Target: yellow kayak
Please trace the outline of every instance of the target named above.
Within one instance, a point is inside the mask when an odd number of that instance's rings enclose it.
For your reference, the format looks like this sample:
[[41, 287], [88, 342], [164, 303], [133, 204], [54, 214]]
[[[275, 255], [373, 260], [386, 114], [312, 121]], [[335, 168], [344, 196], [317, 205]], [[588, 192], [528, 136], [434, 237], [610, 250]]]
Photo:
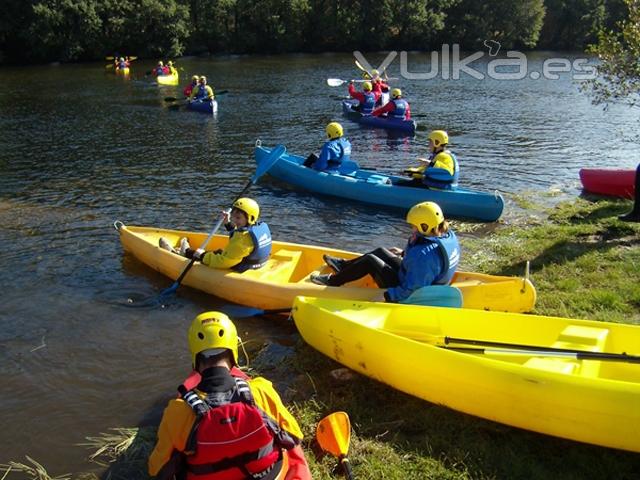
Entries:
[[[497, 312], [298, 297], [294, 302], [293, 317], [300, 333], [307, 343], [327, 356], [360, 373], [416, 397], [466, 413], [509, 425], [568, 439], [609, 447], [640, 452], [640, 364], [619, 355], [625, 352], [640, 362], [640, 327], [604, 322]], [[552, 349], [585, 351], [578, 358]], [[540, 346], [549, 351], [532, 351], [532, 346]], [[487, 341], [498, 342], [501, 346], [491, 346]], [[472, 344], [468, 340], [481, 340], [480, 344]]]
[[118, 75], [128, 76], [130, 73], [130, 68], [128, 67], [124, 67], [126, 68], [115, 68], [115, 73]]
[[[316, 271], [329, 272], [322, 258], [324, 254], [350, 259], [360, 254], [330, 248], [273, 241], [271, 257], [263, 268], [239, 273], [229, 270], [213, 269], [197, 262], [185, 277], [182, 283], [231, 302], [265, 310], [290, 308], [296, 295], [363, 300], [370, 300], [380, 295], [381, 291], [369, 276], [341, 287], [330, 287], [313, 284], [309, 276]], [[535, 306], [536, 290], [528, 279], [513, 277], [493, 276], [470, 272], [457, 272], [451, 284], [460, 289], [463, 296], [463, 308], [470, 308], [517, 312], [529, 311]], [[137, 259], [173, 280], [177, 279], [190, 260], [158, 247], [159, 237], [165, 237], [172, 245], [177, 245], [181, 237], [186, 237], [195, 249], [206, 240], [207, 234], [136, 226], [126, 226], [120, 222], [116, 222], [122, 244], [125, 250], [133, 254]], [[215, 250], [224, 247], [228, 241], [228, 235], [215, 235], [205, 250]]]
[[157, 80], [158, 85], [170, 85], [174, 86], [179, 84], [179, 75], [180, 74], [176, 73], [175, 74], [165, 75], [160, 75], [156, 77], [156, 82]]

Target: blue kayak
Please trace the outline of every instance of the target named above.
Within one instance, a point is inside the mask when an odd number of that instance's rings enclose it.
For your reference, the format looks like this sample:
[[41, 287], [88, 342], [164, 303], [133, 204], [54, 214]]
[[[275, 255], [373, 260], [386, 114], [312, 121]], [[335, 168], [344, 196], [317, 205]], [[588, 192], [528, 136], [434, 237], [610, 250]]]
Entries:
[[416, 122], [412, 120], [403, 120], [392, 118], [382, 117], [378, 117], [370, 115], [364, 115], [353, 108], [359, 104], [358, 100], [352, 99], [342, 101], [343, 114], [349, 119], [362, 125], [378, 128], [382, 128], [399, 131], [413, 135], [415, 134], [416, 128]]
[[217, 112], [218, 108], [218, 102], [214, 99], [213, 101], [209, 102], [210, 101], [194, 100], [187, 103], [187, 109], [204, 113], [211, 115]]
[[[376, 171], [360, 169], [358, 163], [351, 161], [343, 162], [339, 173], [320, 172], [304, 166], [305, 158], [295, 155], [285, 154], [268, 170], [270, 175], [298, 187], [317, 193], [359, 201], [371, 204], [399, 208], [407, 210], [416, 204], [425, 201], [432, 201], [439, 204], [446, 216], [461, 217], [490, 222], [496, 220], [501, 216], [504, 206], [504, 198], [498, 193], [489, 193], [457, 187], [450, 190], [433, 189], [416, 185], [405, 177], [383, 174]], [[258, 165], [265, 161], [272, 149], [257, 145], [255, 149], [255, 158]]]

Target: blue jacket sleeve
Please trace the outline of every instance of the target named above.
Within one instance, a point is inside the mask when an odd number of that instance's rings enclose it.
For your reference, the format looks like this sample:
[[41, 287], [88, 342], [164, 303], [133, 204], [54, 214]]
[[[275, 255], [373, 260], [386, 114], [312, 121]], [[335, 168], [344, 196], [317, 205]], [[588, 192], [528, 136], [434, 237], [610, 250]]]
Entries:
[[318, 160], [312, 165], [312, 168], [319, 171], [323, 171], [327, 169], [329, 161], [331, 157], [331, 142], [326, 142], [323, 146], [320, 153]]
[[409, 297], [416, 289], [426, 286], [432, 285], [444, 269], [444, 262], [441, 256], [438, 245], [434, 243], [417, 245], [405, 250], [405, 254], [399, 274], [399, 286], [387, 289], [386, 295], [389, 302], [399, 302]]

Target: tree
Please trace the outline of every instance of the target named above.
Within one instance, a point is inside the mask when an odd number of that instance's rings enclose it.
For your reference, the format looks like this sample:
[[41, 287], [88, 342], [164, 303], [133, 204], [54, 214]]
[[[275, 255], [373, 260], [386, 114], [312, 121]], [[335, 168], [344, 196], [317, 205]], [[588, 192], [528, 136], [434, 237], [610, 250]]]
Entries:
[[597, 67], [597, 77], [583, 84], [583, 89], [591, 93], [594, 104], [624, 103], [634, 106], [638, 106], [640, 102], [640, 0], [624, 0], [628, 9], [627, 18], [619, 23], [619, 31], [607, 30], [601, 30], [598, 36], [598, 43], [589, 47], [589, 51], [597, 55], [601, 62]]

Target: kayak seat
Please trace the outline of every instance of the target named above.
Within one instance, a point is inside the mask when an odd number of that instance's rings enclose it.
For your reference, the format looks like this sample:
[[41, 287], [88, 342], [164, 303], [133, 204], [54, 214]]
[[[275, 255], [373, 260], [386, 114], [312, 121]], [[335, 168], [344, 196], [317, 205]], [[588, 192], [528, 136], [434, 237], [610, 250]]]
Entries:
[[260, 269], [259, 268], [261, 281], [272, 281], [276, 283], [289, 282], [298, 264], [303, 252], [281, 249], [273, 253], [265, 266]]
[[[551, 347], [556, 348], [594, 352], [604, 352], [609, 331], [607, 328], [599, 328], [575, 325], [570, 325], [563, 330], [556, 341]], [[577, 374], [588, 377], [598, 377], [600, 369], [601, 362], [597, 360], [581, 360], [549, 358], [542, 358], [536, 357], [526, 361], [525, 366], [569, 374]]]
[[372, 174], [366, 178], [366, 182], [368, 183], [379, 184], [388, 184], [390, 185], [392, 183], [389, 177], [384, 175]]

